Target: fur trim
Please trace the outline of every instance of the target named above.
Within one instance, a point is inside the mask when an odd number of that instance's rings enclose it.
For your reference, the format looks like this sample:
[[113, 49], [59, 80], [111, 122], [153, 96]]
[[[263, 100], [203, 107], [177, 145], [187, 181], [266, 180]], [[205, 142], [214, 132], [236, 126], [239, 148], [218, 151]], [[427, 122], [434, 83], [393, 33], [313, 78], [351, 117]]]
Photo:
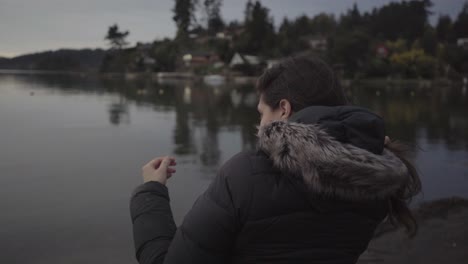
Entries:
[[275, 166], [285, 173], [302, 176], [306, 184], [314, 191], [322, 194], [349, 199], [376, 199], [385, 198], [395, 194], [401, 190], [409, 180], [409, 173], [404, 163], [389, 150], [384, 149], [382, 155], [378, 155], [350, 144], [345, 144], [336, 140], [317, 124], [309, 124], [291, 123], [280, 121], [276, 121], [259, 128], [258, 135], [258, 149], [264, 151], [270, 158]]

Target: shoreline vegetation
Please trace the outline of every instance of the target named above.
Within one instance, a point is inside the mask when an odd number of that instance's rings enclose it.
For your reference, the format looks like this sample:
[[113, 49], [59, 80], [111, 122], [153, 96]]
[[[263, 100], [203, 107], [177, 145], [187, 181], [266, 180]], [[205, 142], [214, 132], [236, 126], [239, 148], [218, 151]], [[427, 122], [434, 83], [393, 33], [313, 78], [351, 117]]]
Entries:
[[[188, 72], [146, 72], [142, 73], [134, 72], [123, 73], [119, 72], [110, 73], [96, 72], [65, 71], [41, 70], [28, 70], [0, 69], [0, 76], [5, 74], [30, 75], [65, 75], [74, 76], [82, 78], [97, 78], [105, 80], [117, 80], [132, 81], [143, 80], [157, 83], [172, 82], [203, 82], [217, 86], [224, 84], [249, 84], [254, 85], [257, 79], [257, 76], [246, 76], [233, 74], [219, 75], [199, 75]], [[399, 86], [406, 86], [411, 85], [417, 87], [425, 87], [440, 86], [442, 87], [460, 85], [464, 85], [461, 80], [457, 80], [442, 78], [434, 79], [412, 78], [394, 78], [388, 77], [386, 78], [374, 78], [352, 79], [341, 79], [341, 84], [345, 87], [353, 85], [364, 85], [369, 86], [385, 84]]]
[[392, 2], [365, 12], [361, 11], [356, 4], [340, 15], [320, 13], [312, 17], [304, 15], [294, 18], [283, 18], [282, 22], [275, 25], [270, 9], [259, 1], [247, 1], [243, 20], [227, 21], [221, 15], [222, 0], [199, 1], [195, 0], [174, 0], [173, 17], [177, 30], [174, 38], [157, 39], [149, 43], [139, 42], [132, 46], [126, 41], [131, 31], [120, 29], [118, 24], [110, 25], [104, 38], [110, 49], [86, 49], [76, 50], [64, 49], [24, 55], [11, 58], [0, 58], [0, 69], [16, 69], [27, 70], [76, 72], [83, 74], [100, 74], [100, 76], [130, 79], [146, 78], [155, 79], [206, 79], [217, 82], [222, 79], [248, 81], [261, 74], [263, 70], [287, 57], [310, 55], [320, 57], [331, 65], [342, 80], [385, 80], [389, 82], [400, 82], [410, 80], [444, 82], [468, 82], [468, 0], [455, 18], [439, 13], [436, 23], [430, 24], [429, 17], [435, 13], [431, 0]]

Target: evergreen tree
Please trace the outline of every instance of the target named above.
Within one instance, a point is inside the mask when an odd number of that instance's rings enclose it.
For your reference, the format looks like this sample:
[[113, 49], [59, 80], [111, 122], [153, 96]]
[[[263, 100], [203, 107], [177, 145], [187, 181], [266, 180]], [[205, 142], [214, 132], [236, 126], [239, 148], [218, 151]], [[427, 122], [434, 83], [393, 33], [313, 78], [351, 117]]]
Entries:
[[454, 37], [453, 28], [453, 24], [452, 20], [449, 16], [445, 15], [439, 17], [436, 27], [436, 32], [438, 40], [442, 42], [450, 42], [452, 41]]
[[207, 28], [208, 32], [212, 34], [220, 31], [224, 29], [225, 25], [220, 13], [222, 13], [220, 11], [222, 4], [222, 0], [205, 0], [204, 3], [204, 7], [207, 19]]
[[198, 4], [198, 0], [175, 0], [175, 5], [173, 9], [174, 14], [173, 19], [177, 26], [177, 36], [179, 37], [187, 35], [190, 27], [194, 24], [195, 19], [194, 12], [195, 14], [196, 5]]
[[378, 9], [377, 9], [372, 13], [369, 25], [372, 35], [384, 37], [384, 39], [395, 40], [399, 38], [404, 38], [413, 41], [421, 37], [428, 23], [428, 18], [431, 13], [429, 10], [432, 5], [431, 0], [424, 0], [422, 1], [411, 1], [393, 2]]
[[275, 42], [275, 33], [272, 19], [269, 15], [269, 9], [261, 5], [260, 1], [256, 1], [254, 5], [250, 0], [246, 7], [246, 19], [244, 23], [245, 27], [245, 30], [240, 41], [240, 51], [253, 54], [258, 54], [271, 56], [274, 54]]
[[119, 25], [115, 24], [111, 26], [110, 26], [108, 30], [107, 34], [105, 38], [113, 49], [122, 49], [123, 47], [128, 45], [128, 41], [127, 43], [125, 39], [129, 34], [129, 31], [120, 31], [118, 26]]
[[468, 38], [468, 2], [465, 2], [461, 12], [459, 14], [454, 24], [454, 30], [456, 38]]

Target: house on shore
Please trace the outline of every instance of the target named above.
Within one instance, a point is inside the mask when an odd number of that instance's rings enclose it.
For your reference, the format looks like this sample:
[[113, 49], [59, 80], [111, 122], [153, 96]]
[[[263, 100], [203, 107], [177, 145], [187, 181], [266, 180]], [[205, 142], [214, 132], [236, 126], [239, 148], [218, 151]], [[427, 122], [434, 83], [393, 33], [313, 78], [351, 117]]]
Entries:
[[241, 54], [239, 53], [235, 53], [230, 62], [229, 65], [232, 68], [237, 66], [246, 65], [256, 66], [260, 64], [262, 62], [260, 58], [258, 56]]
[[309, 48], [315, 51], [320, 51], [322, 52], [327, 50], [328, 46], [328, 41], [326, 37], [319, 35], [317, 36], [307, 36], [302, 39], [307, 44]]
[[188, 51], [190, 52], [186, 52], [183, 56], [182, 59], [186, 67], [194, 67], [212, 65], [222, 63], [219, 56], [214, 52], [200, 52]]
[[457, 40], [457, 46], [464, 48], [462, 49], [468, 50], [468, 38], [460, 38], [458, 39]]
[[239, 53], [235, 53], [230, 62], [229, 66], [232, 71], [231, 73], [234, 75], [251, 76], [258, 76], [264, 70], [265, 66], [265, 61], [259, 57], [254, 55], [248, 55]]

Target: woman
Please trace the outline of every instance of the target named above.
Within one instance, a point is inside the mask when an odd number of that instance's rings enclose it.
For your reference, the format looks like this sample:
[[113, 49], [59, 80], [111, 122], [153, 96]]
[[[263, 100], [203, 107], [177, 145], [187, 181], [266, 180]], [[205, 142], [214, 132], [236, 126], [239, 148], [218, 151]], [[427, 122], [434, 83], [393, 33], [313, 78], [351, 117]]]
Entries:
[[256, 87], [260, 96], [258, 107], [261, 117], [256, 150], [242, 152], [234, 156], [221, 167], [216, 178], [189, 211], [180, 227], [176, 228], [171, 211], [166, 181], [174, 171], [175, 159], [167, 157], [155, 159], [143, 167], [143, 176], [145, 183], [136, 189], [131, 200], [131, 211], [137, 260], [141, 263], [354, 263], [366, 248], [376, 228], [387, 216], [395, 223], [403, 224], [409, 232], [415, 232], [415, 222], [407, 206], [407, 201], [420, 190], [419, 178], [414, 169], [396, 150], [389, 150], [393, 142], [384, 147], [385, 136], [383, 119], [365, 108], [349, 105], [336, 77], [328, 66], [320, 59], [299, 57], [288, 59], [268, 70], [259, 79]]

